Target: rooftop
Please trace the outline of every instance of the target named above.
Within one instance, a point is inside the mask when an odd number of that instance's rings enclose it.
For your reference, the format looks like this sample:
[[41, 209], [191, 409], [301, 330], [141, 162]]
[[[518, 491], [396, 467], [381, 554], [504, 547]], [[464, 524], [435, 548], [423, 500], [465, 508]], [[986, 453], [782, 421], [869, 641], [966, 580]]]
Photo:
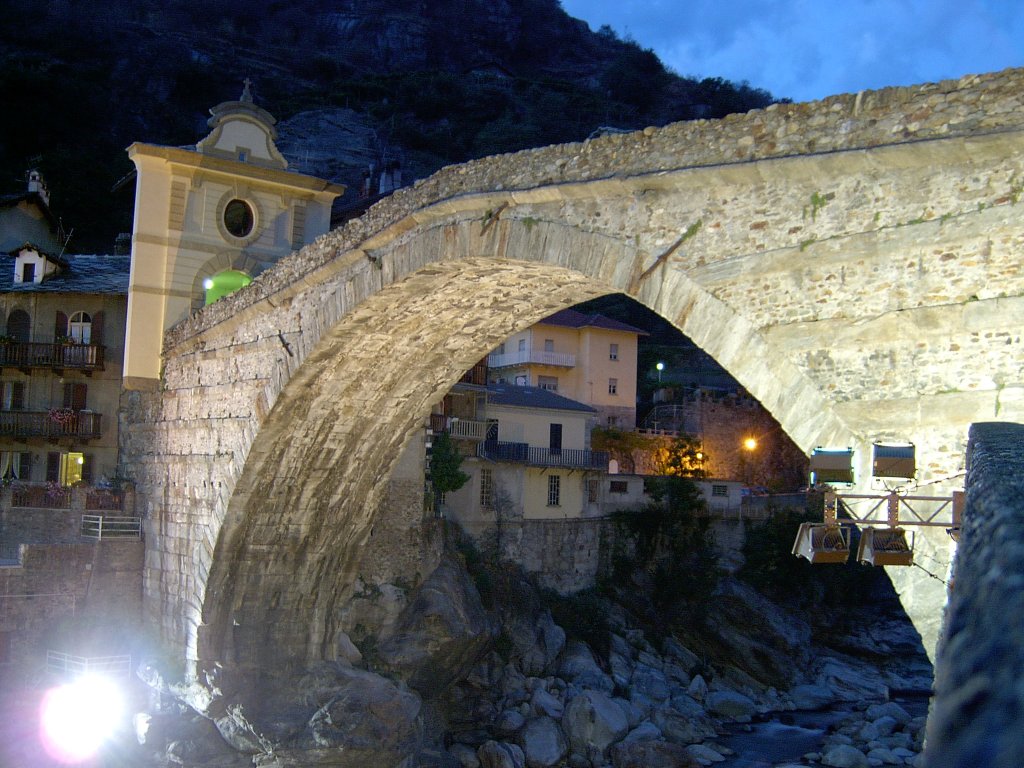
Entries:
[[582, 403], [562, 396], [548, 390], [530, 386], [516, 386], [504, 384], [492, 384], [487, 386], [487, 399], [490, 404], [541, 409], [546, 409], [576, 411], [595, 414], [596, 410]]
[[541, 320], [538, 324], [554, 325], [573, 328], [591, 327], [633, 333], [640, 335], [649, 335], [646, 331], [622, 322], [612, 319], [600, 314], [587, 314], [571, 309], [566, 309], [555, 313]]
[[60, 274], [49, 277], [40, 283], [14, 283], [14, 260], [10, 257], [0, 257], [0, 292], [32, 292], [81, 293], [127, 295], [131, 260], [129, 255], [77, 255], [61, 257], [61, 261], [69, 265]]

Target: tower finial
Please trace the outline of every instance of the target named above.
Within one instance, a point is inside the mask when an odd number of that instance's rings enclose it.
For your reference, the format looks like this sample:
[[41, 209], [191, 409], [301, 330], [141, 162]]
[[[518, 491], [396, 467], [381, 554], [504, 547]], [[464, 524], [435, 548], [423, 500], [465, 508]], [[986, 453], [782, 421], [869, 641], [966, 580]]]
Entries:
[[253, 98], [251, 92], [251, 88], [252, 82], [250, 78], [246, 77], [243, 82], [244, 84], [243, 91], [239, 100], [239, 101], [244, 102], [253, 103]]

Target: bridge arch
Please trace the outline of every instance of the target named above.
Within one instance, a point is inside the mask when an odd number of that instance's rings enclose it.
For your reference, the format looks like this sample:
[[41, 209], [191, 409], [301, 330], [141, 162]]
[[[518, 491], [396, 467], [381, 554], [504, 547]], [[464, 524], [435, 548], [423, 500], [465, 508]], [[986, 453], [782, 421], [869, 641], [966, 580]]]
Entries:
[[[822, 105], [822, 132], [784, 144], [806, 104], [712, 124], [690, 125], [498, 158], [442, 172], [424, 184], [396, 195], [341, 231], [332, 233], [167, 334], [161, 392], [130, 394], [126, 446], [149, 518], [146, 594], [155, 620], [195, 672], [215, 664], [317, 659], [331, 653], [332, 614], [346, 594], [359, 545], [369, 534], [380, 487], [395, 456], [432, 403], [472, 364], [507, 335], [556, 310], [603, 293], [624, 291], [675, 324], [727, 368], [766, 407], [800, 446], [865, 445], [874, 439], [911, 439], [919, 445], [924, 479], [938, 482], [958, 472], [969, 422], [1024, 416], [1019, 319], [1024, 318], [1018, 248], [1024, 237], [1017, 179], [1024, 178], [1024, 136], [1008, 111], [999, 112], [1008, 123], [950, 131], [949, 114], [931, 124], [921, 114], [937, 93], [932, 86], [893, 101], [842, 97]], [[968, 114], [980, 98], [968, 85], [948, 85], [942, 98], [962, 97]], [[693, 140], [714, 148], [695, 158]], [[1006, 100], [1020, 99], [1021, 89], [1006, 88]], [[977, 87], [991, 101], [993, 84]]]

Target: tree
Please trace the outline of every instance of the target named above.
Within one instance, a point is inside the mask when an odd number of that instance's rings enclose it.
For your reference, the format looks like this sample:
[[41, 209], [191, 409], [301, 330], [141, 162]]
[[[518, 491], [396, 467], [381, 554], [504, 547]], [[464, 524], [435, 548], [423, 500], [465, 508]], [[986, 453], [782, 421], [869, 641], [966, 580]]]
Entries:
[[705, 464], [707, 458], [702, 451], [700, 445], [696, 439], [687, 435], [681, 435], [673, 440], [669, 445], [657, 449], [652, 457], [652, 464], [658, 474], [673, 477], [685, 477], [690, 478], [706, 476]]
[[470, 476], [460, 470], [462, 458], [447, 432], [443, 432], [435, 437], [431, 453], [429, 466], [431, 482], [435, 492], [435, 498], [439, 499], [446, 493], [458, 490], [468, 482]]

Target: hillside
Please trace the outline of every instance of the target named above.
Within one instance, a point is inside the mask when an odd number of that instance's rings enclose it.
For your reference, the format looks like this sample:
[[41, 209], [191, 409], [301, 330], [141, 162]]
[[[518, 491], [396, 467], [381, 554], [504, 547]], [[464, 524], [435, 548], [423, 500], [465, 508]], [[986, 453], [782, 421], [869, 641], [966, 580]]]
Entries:
[[[22, 190], [25, 170], [38, 166], [50, 183], [54, 209], [72, 233], [69, 252], [109, 252], [117, 233], [130, 230], [133, 184], [121, 182], [132, 169], [124, 150], [133, 141], [175, 145], [191, 144], [203, 135], [210, 106], [238, 96], [243, 78], [252, 78], [257, 101], [282, 122], [282, 148], [298, 170], [326, 174], [355, 188], [367, 161], [400, 160], [407, 179], [424, 177], [441, 166], [490, 154], [583, 139], [601, 127], [629, 129], [700, 117], [716, 117], [767, 105], [772, 97], [762, 90], [717, 79], [691, 80], [668, 73], [654, 54], [604, 28], [596, 32], [564, 13], [557, 0], [250, 0], [213, 0], [200, 4], [184, 0], [52, 0], [10, 0], [0, 32], [0, 98], [8, 117], [0, 127], [0, 195]], [[353, 150], [346, 138], [354, 135], [360, 146]]]

